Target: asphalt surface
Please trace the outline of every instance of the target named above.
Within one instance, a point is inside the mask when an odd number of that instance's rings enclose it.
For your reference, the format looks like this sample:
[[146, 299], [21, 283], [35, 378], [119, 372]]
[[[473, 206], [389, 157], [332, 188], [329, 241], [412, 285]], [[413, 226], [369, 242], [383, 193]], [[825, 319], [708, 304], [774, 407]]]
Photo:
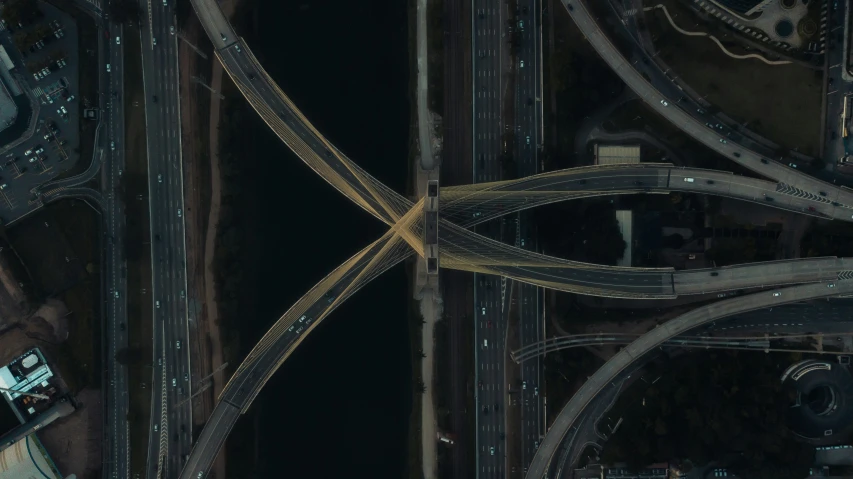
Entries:
[[826, 102], [823, 110], [825, 123], [822, 155], [830, 168], [834, 168], [837, 162], [847, 155], [849, 138], [844, 138], [843, 129], [849, 125], [853, 105], [848, 105], [846, 123], [842, 124], [842, 115], [847, 96], [853, 93], [853, 78], [846, 71], [848, 63], [844, 55], [849, 51], [849, 46], [845, 47], [847, 32], [845, 17], [849, 15], [848, 2], [839, 1], [836, 8], [832, 8], [832, 2], [828, 2], [826, 48], [826, 62], [825, 87]]
[[[551, 352], [571, 348], [590, 346], [597, 346], [609, 344], [629, 344], [638, 338], [640, 334], [603, 334], [601, 335], [575, 335], [552, 338], [529, 345], [524, 348], [512, 352], [513, 359], [519, 363], [525, 362]], [[749, 339], [720, 337], [680, 337], [667, 340], [664, 344], [668, 346], [722, 348], [726, 347], [743, 348], [754, 348], [763, 349], [769, 347], [770, 339], [757, 337]]]
[[191, 449], [192, 425], [191, 401], [184, 401], [192, 395], [192, 383], [188, 338], [189, 322], [186, 294], [186, 262], [183, 183], [180, 133], [179, 78], [177, 60], [177, 37], [169, 30], [175, 23], [172, 7], [159, 0], [152, 0], [143, 6], [145, 14], [140, 33], [146, 113], [148, 173], [152, 270], [152, 284], [149, 296], [153, 312], [153, 354], [155, 365], [152, 381], [152, 411], [148, 450], [148, 477], [177, 477], [183, 465], [183, 458]]
[[641, 165], [612, 165], [577, 168], [546, 173], [509, 182], [497, 182], [479, 186], [479, 192], [463, 186], [442, 189], [442, 217], [462, 226], [472, 226], [496, 217], [566, 199], [619, 194], [658, 193], [662, 194], [677, 191], [721, 196], [760, 204], [770, 207], [830, 219], [853, 221], [853, 209], [833, 205], [825, 196], [813, 194], [778, 183], [736, 175], [729, 172], [677, 167], [664, 164], [645, 164]]
[[309, 122], [267, 74], [244, 41], [240, 38], [230, 25], [216, 2], [212, 0], [192, 0], [193, 7], [212, 44], [223, 67], [253, 107], [276, 134], [290, 148], [310, 167], [335, 188], [365, 210], [390, 226], [411, 209], [412, 203], [372, 177], [341, 153], [318, 131]]
[[[539, 147], [543, 141], [542, 107], [542, 29], [542, 5], [540, 0], [520, 0], [516, 11], [518, 22], [515, 27], [521, 36], [516, 57], [517, 64], [514, 105], [516, 124], [515, 156], [518, 177], [527, 177], [539, 173]], [[520, 411], [520, 443], [521, 455], [516, 459], [523, 470], [533, 457], [540, 438], [545, 433], [544, 410], [544, 391], [540, 394], [539, 385], [544, 383], [541, 359], [535, 359], [519, 366], [521, 385], [506, 385], [516, 390], [512, 397]], [[542, 340], [545, 334], [542, 288], [516, 281], [515, 286], [519, 291], [516, 307], [519, 313], [517, 336], [522, 346]], [[517, 234], [513, 244], [519, 248], [538, 251], [538, 243], [535, 228], [525, 211], [518, 214]]]
[[652, 85], [666, 97], [675, 99], [679, 106], [699, 121], [711, 124], [721, 135], [732, 139], [747, 149], [766, 156], [775, 158], [775, 154], [779, 147], [768, 140], [722, 114], [712, 114], [706, 111], [707, 102], [692, 95], [696, 93], [683, 90], [679, 83], [683, 83], [673, 71], [662, 66], [647, 31], [639, 31], [637, 17], [645, 14], [641, 11], [643, 7], [642, 0], [610, 0], [610, 5], [615, 14], [622, 19], [616, 32], [635, 46], [630, 56], [632, 66], [649, 78]]
[[[127, 368], [114, 360], [117, 351], [129, 345], [125, 327], [127, 320], [127, 290], [125, 244], [126, 221], [120, 187], [125, 161], [124, 148], [109, 149], [110, 141], [123, 146], [125, 136], [123, 95], [116, 98], [111, 95], [112, 91], [123, 92], [123, 46], [107, 39], [102, 27], [98, 33], [99, 51], [105, 53], [99, 64], [100, 97], [99, 101], [102, 108], [101, 128], [95, 148], [103, 148], [105, 161], [100, 173], [104, 192], [105, 253], [106, 319], [105, 332], [106, 336], [107, 372], [110, 382], [106, 397], [107, 410], [105, 440], [109, 447], [109, 453], [105, 455], [104, 477], [113, 478], [130, 477], [130, 452], [127, 421], [129, 384]], [[122, 34], [122, 25], [104, 21], [103, 25], [117, 36]], [[110, 64], [111, 72], [107, 73], [105, 64]]]
[[413, 254], [410, 248], [404, 243], [392, 259], [383, 263], [380, 268], [367, 271], [375, 257], [387, 243], [390, 235], [386, 235], [354, 256], [324, 279], [305, 295], [270, 329], [227, 383], [214, 410], [203, 429], [180, 476], [183, 479], [199, 479], [206, 476], [226, 438], [243, 411], [248, 408], [265, 383], [301, 342], [320, 322], [340, 304], [373, 278]]
[[[515, 10], [510, 10], [507, 4], [476, 0], [472, 4], [473, 15], [474, 141], [474, 166], [473, 183], [494, 182], [507, 175], [529, 176], [538, 173], [538, 145], [541, 139], [540, 44], [541, 7], [536, 0], [520, 0]], [[509, 473], [506, 437], [520, 437], [523, 457], [534, 448], [535, 440], [543, 429], [540, 397], [520, 387], [522, 383], [539, 384], [541, 376], [538, 360], [521, 366], [519, 384], [509, 384], [505, 367], [507, 359], [506, 340], [509, 326], [510, 296], [516, 296], [517, 302], [513, 310], [518, 312], [517, 333], [521, 342], [537, 341], [544, 332], [540, 325], [540, 296], [538, 287], [512, 282], [494, 275], [475, 275], [475, 374], [478, 384], [476, 399], [478, 414], [476, 429], [477, 477], [506, 477]], [[535, 236], [524, 213], [479, 230], [485, 236], [523, 248], [536, 249]], [[520, 435], [508, 435], [506, 419], [507, 407], [518, 408], [521, 425]], [[515, 160], [515, 171], [508, 171], [501, 158], [506, 150]], [[515, 55], [511, 56], [510, 44], [514, 34], [517, 38]]]
[[442, 267], [477, 272], [487, 271], [530, 284], [557, 290], [606, 297], [639, 298], [672, 298], [681, 295], [716, 293], [754, 287], [762, 287], [837, 279], [853, 268], [853, 259], [841, 258], [812, 258], [755, 263], [718, 268], [676, 271], [670, 268], [621, 268], [568, 261], [530, 252], [522, 252], [500, 242], [484, 238], [455, 225], [443, 222], [439, 228], [442, 241]]
[[722, 318], [762, 308], [820, 298], [836, 297], [853, 293], [853, 281], [840, 281], [830, 288], [827, 283], [821, 283], [797, 286], [784, 289], [781, 295], [775, 296], [775, 291], [767, 291], [725, 300], [695, 309], [663, 324], [647, 333], [615, 355], [592, 375], [560, 412], [542, 442], [530, 466], [526, 478], [537, 479], [543, 477], [558, 447], [566, 434], [601, 390], [613, 381], [621, 371], [628, 367], [635, 361], [664, 342], [697, 327], [716, 321]]
[[582, 1], [560, 0], [581, 32], [601, 57], [625, 83], [631, 89], [654, 110], [684, 132], [709, 148], [748, 169], [763, 176], [816, 195], [823, 191], [830, 201], [853, 208], [853, 191], [833, 185], [808, 175], [796, 169], [767, 157], [747, 148], [743, 138], [736, 139], [708, 122], [717, 121], [696, 107], [690, 106], [682, 107], [678, 101], [683, 95], [672, 82], [668, 82], [671, 86], [665, 92], [658, 88], [661, 83], [648, 83], [638, 70], [643, 63], [637, 60], [629, 61], [613, 45], [588, 11]]
[[[0, 40], [16, 68], [5, 77], [6, 88], [12, 96], [21, 95], [15, 100], [30, 102], [31, 112], [19, 109], [15, 123], [4, 135], [0, 165], [0, 183], [7, 185], [0, 194], [0, 217], [8, 226], [40, 208], [43, 204], [35, 194], [43, 184], [73, 168], [80, 157], [72, 150], [79, 146], [79, 129], [84, 101], [79, 94], [77, 81], [80, 53], [77, 48], [78, 29], [71, 16], [49, 4], [40, 4], [39, 8], [45, 16], [35, 23], [41, 23], [52, 33], [44, 39], [44, 48], [26, 52], [26, 58], [15, 46], [12, 33], [0, 25]], [[39, 63], [62, 51], [67, 51], [66, 66], [58, 68], [53, 64], [49, 74], [38, 79], [29, 71], [28, 65]], [[58, 129], [56, 137], [67, 142], [65, 146], [61, 146], [50, 136], [45, 140], [46, 124], [55, 123]], [[14, 34], [33, 34], [37, 27], [33, 24], [15, 30]], [[60, 79], [67, 81], [70, 102], [61, 96]], [[32, 151], [42, 147], [41, 161], [29, 162], [37, 156]], [[98, 107], [98, 98], [85, 98], [91, 106]], [[58, 22], [62, 37], [56, 38], [54, 22]], [[17, 139], [9, 136], [16, 130], [20, 131]], [[67, 116], [57, 110], [61, 107], [66, 107]]]
[[[506, 433], [506, 409], [507, 403], [505, 362], [506, 354], [507, 302], [500, 277], [490, 275], [474, 274], [474, 338], [475, 378], [477, 385], [475, 392], [476, 429], [475, 436], [475, 464], [477, 477], [506, 477], [505, 442], [499, 438]], [[506, 4], [484, 0], [472, 0], [473, 27], [472, 32], [472, 75], [474, 84], [473, 125], [473, 183], [501, 180], [502, 175], [501, 156], [503, 151], [502, 138], [504, 127], [503, 111], [507, 102], [514, 96], [507, 91], [508, 77], [514, 69], [509, 54], [506, 23], [510, 13]], [[481, 234], [500, 239], [504, 228], [497, 229], [492, 225], [480, 229]]]

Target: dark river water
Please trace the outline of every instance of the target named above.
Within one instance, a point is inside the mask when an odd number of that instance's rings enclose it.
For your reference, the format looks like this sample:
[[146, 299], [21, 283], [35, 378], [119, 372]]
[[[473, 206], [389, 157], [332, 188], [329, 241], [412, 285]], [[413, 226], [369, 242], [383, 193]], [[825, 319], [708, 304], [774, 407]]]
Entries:
[[[404, 475], [412, 385], [407, 318], [407, 277], [402, 266], [396, 266], [332, 313], [286, 362], [255, 402], [260, 443], [258, 470], [245, 477], [336, 478], [398, 478]], [[398, 192], [405, 193], [409, 128], [407, 26], [406, 2], [386, 0], [356, 2], [336, 0], [307, 2], [286, 1], [256, 1], [255, 31], [250, 44], [270, 74], [316, 127], [356, 163]], [[252, 120], [245, 128], [261, 128], [256, 149], [262, 156], [255, 171], [258, 199], [257, 249], [261, 252], [258, 315], [245, 320], [244, 343], [254, 342], [296, 300], [334, 268], [381, 235], [386, 227], [344, 198], [306, 166], [262, 124]], [[234, 440], [247, 434], [245, 423]]]

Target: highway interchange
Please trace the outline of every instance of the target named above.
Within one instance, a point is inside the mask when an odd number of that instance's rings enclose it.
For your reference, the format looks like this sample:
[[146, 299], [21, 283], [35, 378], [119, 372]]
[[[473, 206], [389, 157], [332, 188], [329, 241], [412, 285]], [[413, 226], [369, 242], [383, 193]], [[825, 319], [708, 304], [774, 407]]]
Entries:
[[150, 220], [152, 283], [150, 297], [153, 314], [153, 361], [151, 430], [149, 434], [147, 469], [149, 478], [162, 477], [176, 477], [183, 466], [183, 458], [191, 449], [192, 427], [192, 401], [184, 401], [192, 395], [192, 380], [189, 343], [189, 322], [186, 293], [187, 289], [183, 181], [181, 154], [180, 113], [178, 90], [177, 40], [174, 14], [167, 1], [151, 0], [145, 4], [147, 16], [140, 29], [145, 100], [148, 162], [148, 181]]
[[847, 59], [850, 52], [849, 37], [849, 20], [850, 11], [848, 2], [834, 2], [834, 7], [829, 7], [825, 51], [826, 59], [824, 120], [822, 155], [830, 168], [834, 168], [839, 161], [847, 155], [847, 139], [843, 133], [844, 129], [850, 124], [851, 105], [848, 105], [846, 120], [842, 123], [842, 114], [849, 95], [853, 94], [853, 77], [848, 72], [849, 63]]
[[[221, 14], [217, 5], [210, 1], [196, 0], [193, 4], [226, 69], [255, 108], [283, 140], [336, 188], [386, 223], [395, 224], [412, 205], [384, 188], [339, 154], [280, 93]], [[311, 292], [324, 291], [320, 296], [308, 294], [264, 338], [262, 346], [238, 371], [229, 383], [180, 477], [203, 477], [241, 411], [247, 407], [268, 378], [301, 340], [333, 308], [356, 290], [352, 285], [360, 284], [410, 255], [412, 251], [396, 249], [399, 241], [389, 247], [395, 252], [389, 255], [384, 247], [400, 238], [393, 235], [384, 237], [351, 260], [338, 276], [331, 275]], [[759, 267], [736, 268], [720, 273], [718, 281], [725, 288], [751, 286], [776, 282], [821, 281], [846, 270], [845, 260], [820, 259], [795, 263], [777, 263]], [[688, 132], [723, 153], [780, 182], [810, 191], [824, 191], [828, 199], [843, 205], [852, 204], [848, 193], [771, 161], [766, 163], [757, 155], [719, 141], [714, 131], [691, 123], [686, 117], [682, 124]], [[184, 251], [175, 244], [178, 229], [183, 233], [182, 221], [176, 219], [176, 207], [183, 197], [165, 192], [162, 200], [150, 198], [153, 218], [158, 211], [163, 213], [163, 224], [152, 224], [152, 234], [164, 233], [161, 248], [152, 241], [153, 262], [157, 263], [161, 257], [183, 267]], [[637, 274], [638, 283], [661, 272], [605, 272], [607, 284], [643, 294], [672, 294], [675, 286], [688, 292], [707, 289], [709, 271], [684, 273], [680, 282], [670, 280], [668, 292], [665, 279], [651, 285], [629, 284]], [[186, 301], [176, 301], [174, 293], [187, 290], [176, 277], [180, 274], [185, 284], [185, 273], [178, 268], [166, 266], [160, 272], [160, 287], [153, 295], [176, 305], [165, 309], [171, 319], [163, 337], [186, 335]], [[142, 60], [151, 68], [159, 66], [167, 71], [159, 78], [146, 78], [146, 100], [152, 113], [158, 109], [150, 92], [156, 91], [165, 96], [175, 95], [177, 80], [169, 78], [167, 54], [152, 53]], [[509, 247], [495, 247], [445, 223], [443, 231], [450, 243], [461, 244], [463, 249], [492, 248], [503, 258], [521, 254]], [[169, 113], [170, 100], [160, 101], [165, 112], [148, 119], [149, 135], [159, 135], [169, 143], [166, 124], [176, 124], [177, 113]], [[491, 265], [506, 269], [506, 276], [520, 278], [535, 284], [537, 275], [548, 276], [539, 283], [550, 284], [555, 280], [552, 273], [530, 273], [529, 267]], [[577, 264], [556, 268], [559, 276], [572, 276], [582, 282], [602, 284], [598, 271], [570, 272]], [[154, 51], [153, 39], [163, 33], [167, 15], [152, 12], [152, 37], [142, 34], [143, 46], [148, 38]], [[170, 147], [164, 145], [161, 165], [150, 162], [150, 177], [161, 173], [154, 170], [176, 165], [168, 162]], [[523, 256], [538, 265], [554, 261], [531, 253]], [[169, 453], [171, 467], [182, 447], [176, 443]], [[181, 360], [174, 356], [172, 374], [181, 373]], [[178, 180], [166, 182], [170, 189], [180, 184], [180, 173], [167, 176]], [[373, 261], [382, 252], [385, 260], [378, 268]], [[179, 412], [167, 422], [174, 425], [182, 419]], [[677, 120], [681, 111], [673, 108], [668, 113]], [[522, 165], [526, 160], [523, 152], [518, 157]], [[182, 365], [188, 373], [187, 358]], [[305, 326], [292, 329], [305, 320]], [[623, 273], [628, 280], [616, 278]], [[742, 151], [742, 158], [732, 154]]]
[[[534, 0], [520, 0], [513, 10], [508, 4], [474, 0], [472, 49], [476, 54], [472, 61], [475, 94], [473, 108], [475, 138], [473, 144], [473, 183], [493, 182], [507, 175], [529, 176], [538, 173], [538, 147], [541, 142], [541, 4]], [[541, 396], [532, 393], [542, 377], [539, 360], [522, 365], [518, 371], [507, 371], [507, 338], [512, 327], [521, 344], [539, 341], [544, 331], [540, 322], [540, 293], [538, 288], [494, 275], [475, 275], [475, 364], [477, 424], [476, 429], [476, 469], [479, 477], [505, 477], [511, 468], [507, 448], [520, 447], [521, 455], [517, 462], [526, 463], [525, 457], [532, 457], [535, 442], [544, 430]], [[536, 249], [535, 236], [524, 213], [481, 231], [484, 235], [525, 248]], [[508, 406], [518, 411], [522, 435], [506, 434], [517, 426], [507, 423]], [[512, 155], [514, 163], [505, 166], [504, 153]], [[521, 386], [530, 383], [530, 389]], [[510, 308], [513, 297], [516, 303]]]
[[[372, 188], [353, 186], [343, 187], [334, 180], [357, 178], [361, 172], [354, 169], [338, 155], [324, 149], [331, 146], [312, 128], [302, 126], [306, 121], [280, 95], [256, 63], [245, 45], [234, 41], [236, 35], [221, 15], [216, 5], [197, 1], [194, 5], [211, 39], [220, 50], [219, 55], [229, 73], [253, 105], [276, 132], [307, 162], [325, 156], [326, 168], [308, 162], [314, 169], [320, 172], [343, 193], [352, 198]], [[241, 371], [256, 370], [264, 374], [248, 372], [248, 378], [239, 377], [241, 384], [252, 388], [235, 386], [242, 399], [236, 397], [233, 401], [221, 401], [231, 406], [218, 407], [208, 427], [202, 433], [202, 439], [192, 453], [184, 475], [189, 478], [204, 474], [224, 439], [224, 435], [235, 421], [241, 407], [256, 394], [258, 387], [287, 355], [280, 348], [289, 349], [296, 341], [280, 331], [278, 335], [270, 336], [265, 350], [278, 349], [275, 365], [258, 366], [257, 356], [245, 364]], [[372, 192], [355, 200], [386, 223], [403, 214], [396, 208], [404, 208], [408, 205], [403, 201], [394, 201], [384, 192], [378, 195]], [[842, 264], [805, 263], [792, 268], [787, 263], [769, 266], [790, 274], [789, 280], [802, 280], [799, 268], [810, 269], [806, 276], [814, 279], [837, 273]], [[816, 180], [802, 178], [799, 174], [767, 167], [768, 171], [776, 171], [775, 179], [804, 187], [817, 185], [826, 189], [830, 198], [842, 199], [836, 188]], [[739, 274], [731, 274], [724, 278], [727, 285], [756, 282], [756, 278], [748, 279]], [[450, 227], [450, 235], [459, 234], [462, 242], [467, 241], [466, 235]], [[302, 305], [305, 311], [313, 310], [316, 304]], [[206, 434], [208, 429], [221, 434]], [[697, 280], [691, 288], [699, 288]], [[640, 290], [649, 289], [641, 285]], [[239, 376], [239, 372], [228, 386]], [[307, 333], [312, 328], [304, 328]]]

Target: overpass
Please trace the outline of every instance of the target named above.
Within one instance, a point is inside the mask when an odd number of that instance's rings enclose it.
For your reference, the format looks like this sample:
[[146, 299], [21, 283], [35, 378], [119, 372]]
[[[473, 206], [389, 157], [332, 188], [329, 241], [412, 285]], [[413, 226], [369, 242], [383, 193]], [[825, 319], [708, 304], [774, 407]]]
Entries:
[[674, 166], [670, 164], [645, 163], [635, 164], [587, 166], [544, 173], [516, 180], [447, 187], [441, 188], [441, 217], [461, 226], [468, 227], [508, 214], [546, 204], [574, 199], [621, 194], [667, 194], [671, 192], [682, 192], [712, 195], [760, 204], [774, 208], [823, 218], [850, 221], [853, 217], [853, 210], [833, 203], [824, 196], [803, 191], [786, 184], [736, 175], [730, 172]]
[[[592, 333], [590, 334], [576, 334], [551, 338], [535, 343], [529, 344], [510, 353], [511, 357], [517, 364], [553, 352], [577, 347], [630, 344], [642, 335], [631, 333]], [[755, 349], [770, 351], [790, 350], [790, 348], [771, 348], [771, 341], [790, 340], [796, 339], [803, 340], [816, 336], [812, 334], [796, 334], [792, 335], [768, 335], [735, 337], [723, 336], [680, 336], [663, 342], [663, 346], [707, 348], [738, 349]], [[835, 351], [823, 351], [828, 354], [839, 354]], [[821, 351], [808, 350], [819, 354]]]
[[[229, 381], [182, 471], [181, 478], [203, 478], [240, 414], [248, 408], [264, 384], [300, 343], [331, 311], [370, 280], [414, 253], [423, 256], [423, 202], [413, 203], [370, 176], [339, 151], [313, 127], [262, 68], [246, 44], [237, 35], [213, 0], [192, 0], [192, 4], [224, 67], [247, 100], [270, 127], [305, 163], [345, 196], [390, 227], [386, 234], [351, 258], [314, 287], [280, 318], [254, 348]], [[502, 275], [535, 285], [585, 294], [616, 297], [657, 298], [752, 287], [834, 280], [852, 274], [848, 259], [825, 258], [746, 265], [723, 269], [680, 272], [667, 268], [617, 268], [568, 261], [528, 252], [484, 238], [446, 219], [438, 221], [442, 266], [460, 270]], [[845, 196], [846, 192], [793, 171], [767, 169], [765, 175], [794, 190], [792, 196], [809, 195], [812, 201], [838, 207], [853, 203]], [[729, 146], [727, 153], [751, 154]], [[799, 200], [788, 199], [791, 208], [800, 208]], [[473, 204], [488, 204], [484, 195]], [[759, 190], [750, 186], [743, 195]], [[644, 192], [653, 189], [635, 179], [640, 182]], [[609, 194], [626, 190], [612, 189]]]
[[548, 431], [530, 465], [526, 477], [538, 479], [544, 477], [548, 467], [565, 435], [582, 415], [585, 409], [605, 386], [616, 378], [618, 374], [647, 353], [662, 345], [666, 341], [696, 328], [729, 316], [765, 308], [815, 299], [849, 296], [853, 293], [853, 281], [841, 281], [837, 283], [819, 283], [795, 286], [776, 291], [766, 291], [724, 300], [692, 310], [659, 326], [637, 339], [611, 358], [591, 376], [562, 409]]

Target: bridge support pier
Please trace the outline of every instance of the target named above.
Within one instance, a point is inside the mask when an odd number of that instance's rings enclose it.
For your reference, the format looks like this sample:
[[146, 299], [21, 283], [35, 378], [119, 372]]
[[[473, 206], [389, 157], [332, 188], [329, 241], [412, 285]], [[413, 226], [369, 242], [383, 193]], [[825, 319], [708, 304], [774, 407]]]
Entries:
[[437, 275], [439, 268], [438, 225], [439, 195], [439, 184], [438, 180], [429, 180], [425, 197], [423, 210], [424, 218], [424, 254], [423, 258], [427, 275]]

